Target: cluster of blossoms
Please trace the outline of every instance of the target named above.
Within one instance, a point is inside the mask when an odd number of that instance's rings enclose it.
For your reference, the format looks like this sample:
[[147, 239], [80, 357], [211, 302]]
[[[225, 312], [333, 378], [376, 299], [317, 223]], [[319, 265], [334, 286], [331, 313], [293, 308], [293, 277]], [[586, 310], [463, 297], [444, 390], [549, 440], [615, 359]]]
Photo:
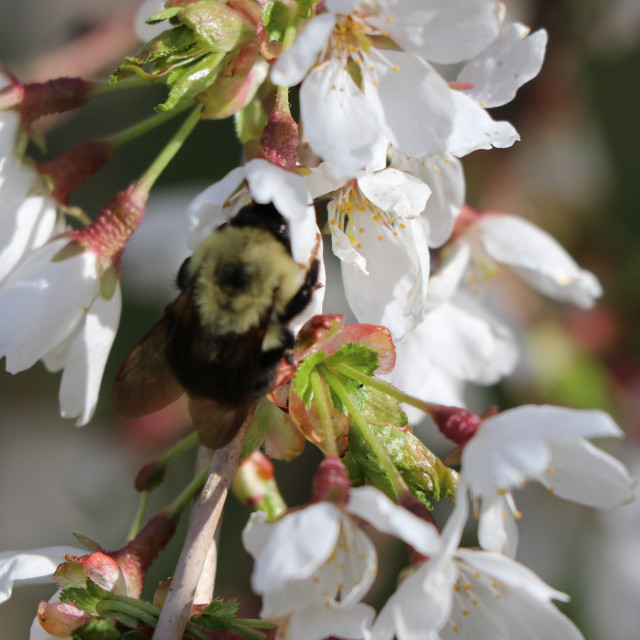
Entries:
[[[53, 577], [61, 590], [50, 603], [41, 603], [30, 638], [214, 638], [219, 631], [253, 640], [275, 626], [277, 638], [294, 640], [510, 637], [581, 639], [581, 633], [550, 601], [568, 599], [516, 561], [518, 516], [512, 491], [537, 480], [558, 497], [593, 507], [610, 508], [631, 501], [633, 481], [622, 464], [588, 440], [623, 434], [605, 413], [532, 405], [478, 416], [464, 409], [465, 384], [491, 385], [514, 370], [519, 352], [513, 331], [491, 312], [487, 284], [506, 266], [543, 295], [587, 309], [602, 293], [597, 277], [581, 268], [545, 231], [512, 213], [478, 212], [466, 204], [462, 158], [476, 150], [511, 146], [520, 138], [511, 123], [492, 119], [489, 109], [506, 104], [542, 69], [547, 34], [506, 20], [504, 4], [495, 0], [173, 1], [143, 4], [142, 49], [113, 72], [112, 83], [168, 83], [168, 96], [151, 119], [107, 139], [89, 141], [56, 158], [38, 164], [25, 155], [32, 122], [42, 115], [80, 106], [105, 87], [74, 79], [29, 86], [7, 76], [0, 98], [0, 244], [0, 354], [12, 374], [42, 362], [52, 371], [62, 370], [60, 413], [86, 425], [96, 410], [103, 372], [121, 316], [121, 257], [141, 221], [152, 184], [200, 120], [234, 116], [247, 161], [195, 197], [186, 211], [190, 248], [197, 257], [210, 238], [230, 227], [247, 206], [265, 205], [278, 211], [294, 263], [313, 278], [306, 307], [288, 324], [297, 338], [277, 365], [270, 392], [245, 409], [237, 435], [214, 455], [210, 475], [200, 473], [184, 494], [133, 535], [126, 547], [110, 552], [84, 538], [92, 553], [60, 548], [0, 554], [0, 597], [9, 598], [13, 581]], [[250, 584], [262, 598], [261, 622], [237, 619], [234, 604], [212, 600], [213, 583], [201, 590], [202, 565], [181, 560], [170, 586], [160, 585], [151, 604], [139, 599], [147, 567], [172, 536], [178, 517], [208, 477], [200, 506], [218, 515], [232, 477], [235, 495], [254, 509], [242, 538], [255, 563]], [[123, 144], [190, 107], [193, 111], [145, 174], [111, 200], [94, 220], [68, 206], [73, 191]], [[315, 474], [312, 502], [289, 512], [278, 492], [268, 457], [289, 460], [299, 455], [309, 441], [327, 456]], [[377, 555], [363, 522], [407, 544], [411, 559], [394, 593], [378, 613], [363, 601], [377, 573]], [[339, 285], [327, 279], [322, 258], [322, 231], [341, 263], [343, 291], [358, 324], [344, 325], [342, 317], [321, 315], [324, 295]], [[424, 413], [455, 446], [442, 462], [412, 432], [409, 421]], [[222, 429], [224, 403], [197, 408], [187, 388], [199, 438]], [[155, 369], [140, 374], [138, 407], [161, 408], [149, 394], [148, 378], [162, 379], [163, 392], [175, 400], [174, 379]], [[146, 494], [159, 484], [175, 452], [142, 469], [135, 487]], [[260, 320], [258, 354], [271, 353], [270, 324], [287, 314], [276, 310], [277, 283], [268, 317]], [[454, 498], [454, 510], [440, 529], [431, 514], [435, 501]], [[478, 548], [459, 547], [471, 511], [477, 523]], [[192, 526], [182, 556], [194, 558], [205, 527]], [[290, 115], [289, 88], [299, 85], [300, 124]], [[229, 330], [215, 340], [234, 340], [240, 353], [252, 339]], [[326, 223], [321, 230], [313, 203], [326, 202]], [[145, 352], [143, 347], [132, 354], [122, 376]], [[212, 477], [223, 478], [222, 494], [208, 486]]]

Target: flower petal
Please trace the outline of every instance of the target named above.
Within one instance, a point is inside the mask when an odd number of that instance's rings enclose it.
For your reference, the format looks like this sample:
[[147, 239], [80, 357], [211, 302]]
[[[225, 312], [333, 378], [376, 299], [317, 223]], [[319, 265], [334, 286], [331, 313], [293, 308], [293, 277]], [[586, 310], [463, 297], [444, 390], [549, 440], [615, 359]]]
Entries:
[[327, 12], [314, 17], [297, 36], [292, 46], [278, 58], [272, 68], [271, 79], [274, 85], [291, 87], [300, 83], [317, 59], [319, 54], [326, 46], [335, 25], [336, 19], [332, 13]]
[[98, 296], [86, 315], [82, 329], [74, 341], [69, 352], [60, 386], [60, 397], [61, 415], [66, 418], [78, 417], [77, 426], [85, 425], [92, 417], [96, 407], [104, 369], [119, 323], [121, 307], [121, 295], [119, 282], [110, 301]]
[[511, 146], [521, 138], [513, 126], [507, 121], [494, 121], [486, 111], [470, 97], [461, 91], [451, 91], [455, 108], [455, 113], [452, 132], [448, 142], [448, 151], [458, 157], [462, 157], [476, 150], [483, 149], [488, 149], [492, 147], [503, 148]]
[[452, 130], [453, 123], [452, 118], [453, 109], [452, 92], [441, 76], [425, 61], [413, 55], [404, 52], [384, 51], [385, 64], [378, 64], [376, 80], [365, 74], [365, 95], [373, 102], [378, 104], [384, 118], [384, 135], [395, 147], [412, 156], [424, 156], [444, 151], [447, 147], [447, 139]]
[[462, 456], [462, 471], [474, 495], [478, 497], [493, 496], [498, 490], [521, 486], [528, 479], [539, 479], [551, 463], [551, 450], [548, 439], [564, 436], [592, 437], [621, 436], [621, 431], [608, 415], [600, 411], [573, 410], [562, 407], [527, 405], [505, 411], [486, 419], [464, 449]]
[[394, 338], [399, 338], [419, 324], [425, 309], [429, 266], [428, 248], [420, 221], [411, 218], [398, 225], [388, 226], [361, 215], [354, 223], [359, 229], [357, 251], [366, 261], [368, 274], [343, 261], [342, 274], [347, 300], [358, 321], [384, 325], [390, 330]]
[[373, 159], [374, 146], [381, 134], [380, 113], [355, 84], [343, 68], [342, 63], [338, 60], [330, 60], [313, 69], [303, 83], [300, 92], [300, 105], [302, 122], [311, 147], [315, 153], [332, 164], [332, 171], [338, 177], [352, 177]]
[[55, 547], [39, 548], [24, 552], [5, 551], [0, 553], [0, 603], [9, 599], [12, 592], [13, 586], [16, 581], [32, 584], [50, 584], [55, 588], [55, 583], [52, 576], [58, 565], [64, 562], [64, 556], [68, 554], [81, 554], [85, 552], [75, 548], [64, 546], [53, 546]]
[[86, 251], [79, 255], [55, 263], [50, 260], [69, 240], [63, 238], [46, 245], [36, 252], [15, 269], [0, 290], [0, 353], [6, 356], [6, 370], [12, 373], [28, 369], [67, 337], [80, 322], [84, 314], [83, 309], [89, 307], [98, 293], [97, 260], [94, 252]]
[[617, 459], [582, 438], [557, 437], [549, 440], [551, 455], [550, 465], [539, 478], [540, 482], [557, 496], [575, 502], [598, 508], [611, 508], [633, 501], [633, 487], [635, 482], [624, 465]]
[[389, 21], [386, 13], [378, 19], [378, 26], [386, 30], [393, 39], [406, 49], [412, 51], [433, 62], [446, 64], [459, 62], [477, 55], [497, 37], [505, 12], [504, 4], [493, 0], [448, 0], [444, 2], [437, 0], [398, 0], [390, 4]]
[[474, 87], [465, 93], [483, 107], [488, 108], [504, 105], [514, 99], [518, 88], [538, 75], [543, 63], [548, 37], [544, 29], [539, 30], [529, 36], [530, 29], [521, 23], [513, 23], [503, 26], [495, 42], [479, 55], [466, 64], [457, 77], [458, 82], [471, 83]]
[[483, 216], [477, 224], [486, 252], [495, 260], [510, 266], [535, 289], [548, 296], [557, 300], [571, 302], [583, 308], [592, 306], [595, 299], [603, 293], [599, 283], [593, 274], [580, 268], [571, 257], [554, 238], [532, 223], [517, 216], [504, 214]]
[[243, 532], [243, 541], [250, 552], [257, 547], [251, 539], [264, 536], [265, 526], [270, 534], [267, 541], [260, 543], [262, 547], [259, 556], [255, 557], [256, 562], [252, 578], [252, 586], [256, 593], [262, 594], [276, 586], [288, 581], [306, 579], [317, 570], [329, 557], [335, 548], [340, 528], [341, 515], [337, 508], [327, 503], [318, 503], [296, 512], [288, 514], [275, 523], [259, 525]]
[[440, 546], [440, 537], [435, 526], [409, 512], [408, 510], [394, 503], [380, 491], [368, 486], [352, 489], [347, 507], [348, 512], [361, 518], [375, 527], [378, 531], [392, 535], [406, 542], [425, 555], [433, 554]]

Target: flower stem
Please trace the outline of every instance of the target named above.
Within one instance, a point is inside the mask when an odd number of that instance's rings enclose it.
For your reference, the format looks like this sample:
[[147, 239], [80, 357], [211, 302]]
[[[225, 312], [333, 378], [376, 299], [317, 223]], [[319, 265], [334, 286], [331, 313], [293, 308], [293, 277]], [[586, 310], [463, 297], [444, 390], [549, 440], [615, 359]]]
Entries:
[[186, 107], [175, 111], [158, 113], [129, 127], [118, 133], [108, 137], [107, 140], [117, 147], [129, 142], [168, 121], [186, 109]]
[[363, 436], [376, 455], [384, 471], [391, 481], [398, 496], [402, 496], [409, 491], [407, 485], [385, 449], [377, 438], [366, 420], [360, 412], [347, 391], [346, 391], [334, 370], [324, 365], [319, 365], [323, 375], [346, 409], [350, 418], [360, 430]]
[[138, 508], [133, 522], [127, 538], [128, 542], [134, 539], [141, 528], [149, 497], [150, 491], [146, 490], [141, 492]]
[[95, 82], [90, 91], [90, 96], [97, 96], [102, 95], [148, 86], [151, 82], [138, 76], [121, 80], [116, 83], [112, 83], [108, 81], [104, 82]]
[[264, 633], [248, 625], [241, 624], [236, 620], [231, 623], [230, 628], [230, 632], [240, 635], [248, 640], [265, 640], [267, 634]]
[[199, 441], [197, 432], [193, 431], [187, 436], [180, 440], [172, 447], [165, 452], [157, 461], [158, 464], [165, 465], [175, 458], [181, 455], [197, 444]]
[[371, 388], [382, 392], [397, 400], [399, 402], [403, 402], [419, 409], [429, 414], [428, 403], [403, 392], [391, 384], [373, 376], [369, 376], [354, 368], [344, 363], [338, 363], [334, 365], [336, 371], [356, 380]]
[[177, 514], [184, 510], [189, 504], [191, 500], [195, 497], [202, 487], [207, 477], [209, 470], [205, 468], [197, 474], [182, 492], [167, 509], [169, 514], [172, 516]]
[[316, 404], [325, 441], [325, 454], [329, 457], [338, 457], [338, 452], [331, 420], [329, 407], [327, 401], [326, 390], [322, 383], [321, 378], [318, 372], [315, 370], [310, 373], [310, 382]]
[[137, 186], [137, 190], [144, 193], [148, 193], [157, 179], [179, 150], [200, 119], [202, 110], [202, 105], [195, 107], [172, 138], [156, 158], [151, 165], [139, 180]]

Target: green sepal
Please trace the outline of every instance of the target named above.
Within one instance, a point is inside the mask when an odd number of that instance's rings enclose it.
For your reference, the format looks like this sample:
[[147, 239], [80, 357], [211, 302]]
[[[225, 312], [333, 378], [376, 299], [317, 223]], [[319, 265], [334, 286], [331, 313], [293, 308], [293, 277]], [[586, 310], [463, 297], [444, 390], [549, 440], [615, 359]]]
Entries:
[[259, 140], [268, 121], [268, 116], [259, 100], [252, 100], [240, 111], [234, 115], [236, 136], [244, 144], [251, 140]]
[[87, 250], [86, 246], [79, 242], [72, 240], [66, 245], [61, 249], [51, 258], [51, 262], [60, 262], [79, 255], [83, 253]]
[[283, 41], [285, 31], [290, 21], [290, 13], [288, 8], [284, 3], [279, 0], [269, 0], [265, 6], [263, 12], [262, 20], [265, 27], [270, 36], [271, 40], [279, 42]]
[[297, 13], [298, 17], [302, 19], [307, 19], [311, 17], [313, 13], [313, 0], [297, 0], [297, 6], [298, 4]]
[[221, 72], [226, 53], [220, 52], [206, 55], [196, 62], [182, 69], [175, 70], [179, 73], [170, 80], [172, 85], [167, 100], [163, 103], [155, 107], [157, 111], [168, 112], [179, 110], [188, 105], [199, 94], [211, 86]]
[[[196, 40], [191, 30], [185, 26], [179, 26], [163, 32], [151, 40], [134, 56], [126, 57], [124, 63], [111, 75], [111, 81], [115, 82], [133, 72], [147, 79], [154, 79], [154, 77], [165, 73], [165, 67], [170, 66], [176, 62], [173, 57], [180, 53], [182, 57], [194, 59], [203, 53], [200, 49], [196, 51]], [[150, 74], [140, 68], [151, 62], [157, 63], [158, 67]]]
[[378, 367], [379, 358], [376, 352], [371, 348], [365, 345], [356, 343], [346, 343], [337, 352], [326, 358], [326, 365], [332, 367], [341, 363], [345, 364], [354, 368], [366, 375], [371, 376]]
[[72, 532], [72, 534], [84, 547], [93, 552], [96, 551], [103, 552], [104, 550], [102, 546], [96, 541], [90, 538], [84, 534], [77, 532]]
[[232, 628], [239, 605], [238, 600], [234, 599], [225, 601], [221, 599], [214, 599], [207, 607], [203, 613], [192, 617], [191, 622], [208, 630], [221, 631], [228, 631]]
[[71, 636], [73, 640], [119, 640], [122, 636], [122, 632], [117, 629], [115, 620], [108, 618], [103, 619], [95, 619], [90, 621], [84, 625], [73, 630]]
[[243, 460], [251, 455], [254, 451], [260, 447], [270, 427], [273, 422], [282, 418], [286, 419], [282, 411], [266, 398], [262, 398], [258, 403], [252, 417], [239, 459]]
[[111, 300], [116, 290], [119, 279], [119, 274], [117, 269], [113, 264], [101, 273], [100, 282], [100, 296], [106, 300]]
[[327, 358], [326, 354], [321, 351], [317, 351], [303, 361], [296, 372], [293, 383], [295, 392], [300, 398], [305, 406], [309, 405], [313, 398], [313, 392], [310, 381], [310, 376], [314, 369]]
[[187, 26], [192, 32], [198, 44], [206, 50], [212, 52], [230, 52], [236, 50], [243, 44], [255, 38], [255, 29], [237, 12], [229, 8], [227, 4], [213, 0], [204, 0], [183, 7], [180, 17], [180, 22]]
[[153, 15], [145, 21], [148, 24], [155, 24], [161, 22], [165, 20], [169, 20], [179, 14], [183, 10], [183, 6], [175, 6], [166, 8]]
[[100, 599], [92, 594], [86, 588], [72, 587], [61, 589], [60, 596], [60, 602], [71, 602], [92, 616], [97, 614], [96, 605], [99, 603]]
[[101, 600], [109, 600], [117, 598], [116, 595], [104, 589], [90, 579], [87, 579], [86, 582], [87, 591], [93, 596]]

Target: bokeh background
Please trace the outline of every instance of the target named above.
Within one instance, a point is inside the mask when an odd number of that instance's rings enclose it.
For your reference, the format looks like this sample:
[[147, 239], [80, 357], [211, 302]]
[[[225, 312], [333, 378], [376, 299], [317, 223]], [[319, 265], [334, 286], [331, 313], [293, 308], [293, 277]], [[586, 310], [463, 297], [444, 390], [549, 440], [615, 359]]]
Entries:
[[[635, 0], [509, 0], [508, 16], [549, 32], [547, 59], [539, 77], [521, 89], [514, 103], [493, 111], [494, 118], [511, 120], [523, 140], [511, 149], [476, 153], [465, 159], [469, 204], [479, 209], [509, 212], [525, 216], [557, 237], [582, 266], [595, 272], [606, 293], [593, 311], [580, 311], [546, 301], [505, 276], [495, 283], [500, 309], [521, 336], [523, 355], [517, 373], [498, 387], [473, 393], [472, 404], [479, 412], [495, 401], [503, 408], [533, 401], [609, 410], [628, 434], [624, 443], [603, 443], [639, 475], [640, 463], [640, 149], [640, 4]], [[154, 322], [173, 293], [173, 276], [187, 252], [184, 206], [200, 190], [234, 167], [242, 158], [231, 121], [202, 123], [158, 182], [143, 224], [124, 257], [125, 301], [119, 332], [106, 371], [99, 410], [91, 424], [81, 430], [56, 416], [59, 376], [48, 374], [41, 365], [14, 377], [0, 370], [0, 551], [75, 543], [71, 531], [80, 531], [111, 549], [122, 545], [138, 504], [132, 483], [138, 469], [162, 450], [183, 414], [167, 415], [165, 421], [129, 423], [116, 419], [110, 408], [110, 391], [122, 359]], [[556, 500], [533, 487], [517, 494], [518, 506], [524, 514], [518, 558], [552, 584], [573, 594], [566, 609], [590, 640], [637, 640], [640, 627], [640, 502], [604, 514]], [[63, 74], [102, 78], [139, 45], [132, 26], [137, 5], [129, 0], [3, 0], [0, 24], [0, 59], [24, 81], [40, 81]], [[47, 141], [47, 156], [58, 154], [84, 139], [113, 133], [148, 115], [164, 94], [161, 88], [102, 96], [78, 112], [40, 122]], [[111, 162], [75, 194], [71, 201], [94, 216], [110, 198], [144, 171], [176, 127], [173, 121], [116, 153]], [[248, 590], [247, 579], [251, 564], [238, 539], [248, 511], [231, 500], [222, 533], [219, 594], [240, 597], [249, 616], [260, 606]], [[0, 606], [0, 634], [5, 638], [26, 639], [38, 600], [51, 596], [52, 588], [31, 586], [16, 590], [10, 601]], [[317, 456], [311, 450], [294, 463], [276, 465], [280, 487], [291, 505], [309, 499], [309, 472]], [[392, 587], [398, 567], [407, 560], [400, 546], [379, 538], [385, 559], [379, 588], [371, 594], [372, 602], [379, 604]], [[192, 474], [193, 455], [177, 462], [164, 488], [152, 497], [148, 514], [169, 503]], [[180, 549], [181, 532], [153, 567], [150, 583], [170, 575]], [[330, 264], [327, 312], [346, 311], [334, 262]], [[431, 437], [428, 425], [417, 426], [418, 433]]]

